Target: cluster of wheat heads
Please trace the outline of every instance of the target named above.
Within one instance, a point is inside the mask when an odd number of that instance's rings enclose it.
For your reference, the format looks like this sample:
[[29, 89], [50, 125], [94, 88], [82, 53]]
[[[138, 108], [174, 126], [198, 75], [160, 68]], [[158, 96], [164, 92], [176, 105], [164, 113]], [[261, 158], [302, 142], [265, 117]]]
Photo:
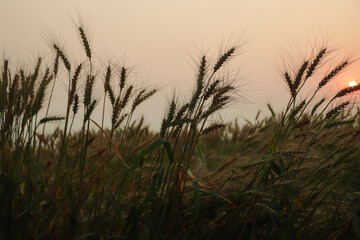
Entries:
[[[261, 238], [313, 239], [322, 238], [336, 239], [341, 238], [356, 238], [359, 233], [358, 220], [359, 198], [359, 139], [359, 112], [355, 105], [354, 98], [345, 97], [356, 93], [360, 87], [347, 87], [336, 92], [329, 98], [322, 98], [317, 102], [313, 102], [316, 96], [321, 94], [326, 85], [338, 75], [352, 61], [345, 59], [323, 75], [321, 67], [328, 49], [322, 47], [315, 56], [302, 62], [294, 72], [284, 71], [284, 79], [289, 89], [290, 99], [284, 111], [278, 114], [268, 105], [271, 116], [260, 120], [258, 113], [254, 121], [249, 121], [242, 126], [235, 122], [222, 131], [222, 139], [218, 145], [224, 151], [215, 159], [222, 161], [215, 170], [201, 180], [208, 192], [213, 191], [222, 196], [217, 201], [213, 198], [203, 205], [204, 213], [211, 210], [215, 216], [208, 224], [212, 230], [205, 236], [218, 238], [222, 237], [229, 238], [245, 239], [249, 236]], [[309, 97], [304, 98], [300, 91], [307, 81], [317, 82], [317, 86]], [[204, 138], [201, 144], [205, 147], [210, 144]], [[223, 216], [219, 217], [223, 211]]]
[[[200, 60], [196, 81], [196, 86], [192, 95], [181, 104], [175, 95], [158, 134], [149, 133], [148, 129], [143, 127], [143, 118], [136, 126], [133, 117], [137, 107], [157, 92], [158, 88], [138, 88], [131, 82], [129, 69], [125, 66], [109, 64], [104, 71], [103, 84], [104, 88], [103, 109], [108, 101], [111, 107], [110, 130], [104, 129], [104, 120], [100, 123], [93, 122], [91, 117], [99, 102], [94, 89], [96, 81], [101, 81], [100, 76], [93, 72], [94, 60], [90, 42], [85, 33], [83, 26], [79, 26], [78, 31], [86, 58], [81, 64], [73, 64], [62, 45], [55, 42], [51, 44], [55, 59], [51, 70], [39, 59], [33, 71], [28, 73], [19, 68], [13, 75], [7, 60], [3, 62], [1, 81], [1, 201], [1, 236], [12, 238], [26, 237], [31, 238], [72, 238], [83, 234], [96, 237], [111, 234], [122, 236], [135, 237], [140, 233], [154, 237], [159, 236], [183, 235], [184, 227], [176, 228], [182, 214], [180, 210], [189, 196], [188, 172], [190, 161], [199, 138], [225, 126], [221, 124], [208, 124], [208, 118], [227, 105], [231, 99], [231, 94], [235, 90], [231, 83], [224, 81], [219, 72], [229, 59], [234, 56], [240, 46], [231, 47], [221, 54], [212, 66], [209, 62], [210, 58], [203, 56]], [[64, 116], [51, 115], [51, 103], [55, 86], [59, 80], [66, 82], [67, 89], [66, 110]], [[63, 127], [58, 129], [52, 134], [45, 134], [45, 124], [54, 121], [62, 121]], [[81, 131], [73, 131], [74, 118], [82, 119]], [[133, 147], [135, 137], [142, 140], [141, 146]], [[91, 128], [91, 124], [99, 131], [99, 135]], [[141, 133], [145, 140], [138, 137]], [[82, 109], [83, 115], [79, 116]]]
[[[12, 68], [6, 59], [1, 66], [0, 89], [1, 158], [0, 205], [0, 237], [11, 239], [99, 239], [103, 238], [154, 239], [235, 239], [260, 238], [325, 238], [355, 237], [359, 232], [358, 210], [359, 202], [359, 112], [348, 96], [360, 90], [358, 86], [341, 89], [328, 99], [318, 97], [332, 80], [341, 73], [352, 61], [346, 58], [323, 75], [321, 69], [331, 52], [325, 47], [290, 71], [286, 69], [283, 75], [290, 97], [284, 112], [276, 113], [269, 104], [270, 117], [260, 118], [260, 111], [254, 120], [241, 125], [236, 121], [228, 125], [213, 120], [218, 112], [234, 100], [233, 96], [236, 90], [232, 81], [227, 80], [222, 71], [227, 62], [237, 54], [242, 44], [227, 48], [214, 60], [206, 55], [200, 56], [197, 63], [194, 89], [189, 97], [173, 95], [158, 133], [151, 132], [145, 125], [146, 117], [136, 120], [134, 114], [140, 105], [157, 92], [157, 88], [141, 88], [132, 82], [131, 68], [111, 63], [95, 71], [96, 61], [83, 26], [77, 28], [84, 51], [85, 60], [79, 64], [73, 63], [62, 46], [55, 42], [51, 44], [54, 60], [49, 69], [40, 57], [31, 72], [19, 68]], [[65, 81], [67, 90], [65, 115], [51, 115], [52, 94], [58, 81]], [[52, 121], [61, 121], [62, 127], [55, 130], [53, 134], [45, 134], [45, 124]], [[309, 97], [303, 97], [304, 85], [310, 81], [318, 84]], [[102, 120], [99, 124], [91, 119], [96, 107], [102, 108]], [[110, 107], [109, 129], [105, 128], [105, 107]], [[72, 129], [76, 117], [81, 123], [80, 130]], [[104, 86], [99, 92], [96, 88], [98, 81]], [[100, 91], [104, 96], [98, 97]]]
[[[128, 77], [125, 66], [121, 69], [120, 92], [112, 103], [113, 109], [112, 126], [110, 136], [108, 134], [109, 150], [106, 156], [107, 161], [99, 161], [105, 155], [97, 149], [99, 167], [94, 164], [94, 149], [89, 147], [93, 141], [90, 127], [91, 117], [98, 101], [94, 92], [95, 82], [100, 81], [100, 77], [94, 74], [92, 52], [89, 41], [82, 26], [78, 26], [78, 31], [85, 51], [86, 59], [83, 63], [73, 65], [60, 44], [56, 43], [51, 44], [54, 53], [55, 59], [52, 69], [45, 67], [44, 60], [39, 58], [32, 72], [27, 72], [21, 68], [13, 72], [8, 60], [4, 60], [2, 67], [1, 84], [1, 178], [1, 236], [7, 238], [17, 238], [21, 236], [27, 238], [36, 238], [40, 236], [51, 236], [60, 230], [64, 229], [58, 237], [65, 238], [71, 237], [80, 228], [73, 222], [82, 216], [85, 222], [90, 220], [94, 221], [98, 213], [104, 209], [103, 203], [111, 201], [104, 198], [106, 180], [98, 184], [108, 173], [110, 159], [114, 158], [111, 147], [116, 148], [117, 158], [123, 160], [119, 151], [122, 145], [116, 146], [112, 140], [113, 132], [120, 126], [122, 119], [127, 123], [122, 125], [123, 142], [128, 131], [133, 129], [132, 117], [134, 112], [141, 103], [151, 97], [158, 89], [138, 89], [133, 85], [125, 82]], [[65, 70], [67, 86], [66, 113], [62, 116], [50, 115], [52, 97], [56, 82], [60, 81], [58, 72]], [[54, 121], [64, 121], [62, 130], [58, 129], [51, 135], [45, 135], [45, 123]], [[79, 110], [83, 110], [81, 131], [77, 132], [72, 130], [75, 117], [79, 114]], [[105, 80], [105, 90], [111, 97], [113, 92], [110, 81], [111, 73], [108, 73]], [[89, 209], [90, 202], [96, 206]], [[95, 192], [94, 187], [95, 177], [97, 178]], [[121, 97], [121, 91], [125, 88], [125, 91]], [[88, 209], [83, 213], [84, 208]]]

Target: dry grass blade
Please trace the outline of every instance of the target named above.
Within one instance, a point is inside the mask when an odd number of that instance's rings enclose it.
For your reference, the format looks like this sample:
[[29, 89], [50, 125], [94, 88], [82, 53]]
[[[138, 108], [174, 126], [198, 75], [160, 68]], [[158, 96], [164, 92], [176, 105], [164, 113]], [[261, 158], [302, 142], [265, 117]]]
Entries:
[[267, 104], [267, 106], [273, 117], [275, 116], [275, 113], [271, 105], [269, 104]]

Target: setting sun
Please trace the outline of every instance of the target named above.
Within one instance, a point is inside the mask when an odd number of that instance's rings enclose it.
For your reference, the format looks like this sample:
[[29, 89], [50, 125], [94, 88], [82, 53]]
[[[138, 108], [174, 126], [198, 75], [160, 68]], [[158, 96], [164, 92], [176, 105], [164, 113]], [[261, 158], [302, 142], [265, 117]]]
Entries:
[[358, 84], [354, 81], [350, 81], [352, 82], [349, 82], [349, 86], [352, 87], [356, 86]]

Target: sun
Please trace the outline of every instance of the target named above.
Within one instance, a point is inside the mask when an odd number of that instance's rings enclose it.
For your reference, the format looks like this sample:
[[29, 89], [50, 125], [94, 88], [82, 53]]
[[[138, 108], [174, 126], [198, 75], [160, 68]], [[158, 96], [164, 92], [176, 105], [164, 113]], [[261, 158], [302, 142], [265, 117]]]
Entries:
[[352, 87], [356, 86], [357, 84], [358, 83], [354, 81], [350, 81], [352, 82], [349, 82], [349, 86]]

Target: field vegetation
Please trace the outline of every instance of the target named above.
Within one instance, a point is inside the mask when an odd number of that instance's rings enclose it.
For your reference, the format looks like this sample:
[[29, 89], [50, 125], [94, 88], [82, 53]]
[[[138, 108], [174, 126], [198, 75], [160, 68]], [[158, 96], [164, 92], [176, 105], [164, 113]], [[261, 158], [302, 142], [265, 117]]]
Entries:
[[[262, 119], [259, 113], [254, 120], [241, 125], [236, 121], [230, 123], [214, 122], [219, 112], [233, 102], [237, 92], [236, 83], [228, 79], [221, 69], [241, 50], [241, 44], [228, 47], [214, 60], [205, 55], [199, 57], [193, 91], [188, 97], [172, 96], [158, 132], [152, 132], [146, 124], [146, 118], [134, 119], [134, 113], [142, 103], [156, 94], [158, 88], [140, 87], [132, 81], [128, 67], [110, 64], [95, 74], [92, 49], [82, 26], [78, 26], [78, 31], [84, 51], [84, 62], [75, 66], [59, 43], [51, 43], [54, 62], [45, 64], [41, 57], [31, 71], [20, 66], [11, 68], [8, 60], [2, 61], [0, 81], [0, 239], [7, 239], [352, 239], [360, 237], [360, 148], [360, 112], [353, 97], [360, 89], [360, 85], [339, 89], [331, 98], [322, 98], [323, 91], [331, 81], [351, 64], [352, 59], [344, 59], [327, 72], [322, 71], [326, 58], [336, 58], [326, 46], [318, 49], [314, 55], [283, 71], [282, 76], [289, 92], [289, 100], [281, 112], [276, 113], [269, 104], [269, 111]], [[65, 81], [67, 88], [66, 111], [64, 115], [51, 115], [52, 94], [59, 81]], [[95, 107], [103, 110], [103, 122], [94, 122], [92, 118]], [[302, 92], [308, 82], [318, 84], [306, 98]], [[47, 134], [46, 124], [56, 121], [63, 126]], [[111, 106], [111, 123], [104, 123], [105, 108]], [[102, 96], [94, 97], [96, 82], [102, 83]], [[80, 130], [73, 130], [74, 118], [82, 119]]]

